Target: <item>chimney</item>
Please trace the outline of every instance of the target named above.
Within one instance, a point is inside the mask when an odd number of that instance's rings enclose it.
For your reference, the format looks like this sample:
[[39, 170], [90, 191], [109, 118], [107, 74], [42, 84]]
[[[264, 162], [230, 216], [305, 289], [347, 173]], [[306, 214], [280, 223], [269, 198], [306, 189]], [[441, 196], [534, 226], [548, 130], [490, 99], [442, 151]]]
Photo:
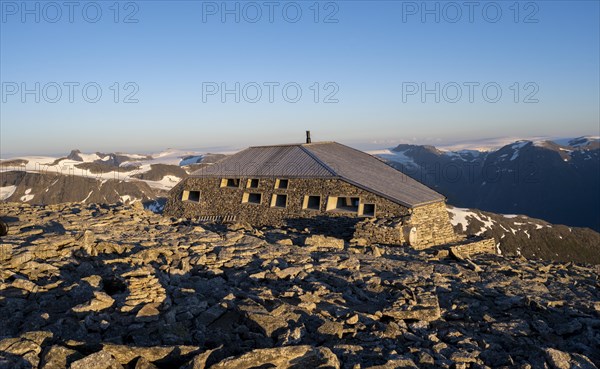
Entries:
[[309, 144], [311, 143], [310, 131], [306, 131], [306, 143]]

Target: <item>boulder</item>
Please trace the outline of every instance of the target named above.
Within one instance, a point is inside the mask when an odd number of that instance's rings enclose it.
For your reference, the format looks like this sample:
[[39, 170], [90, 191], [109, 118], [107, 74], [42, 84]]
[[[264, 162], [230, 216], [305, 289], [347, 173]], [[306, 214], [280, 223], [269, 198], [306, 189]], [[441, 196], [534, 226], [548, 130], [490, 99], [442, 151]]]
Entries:
[[83, 304], [78, 305], [72, 308], [73, 311], [77, 313], [92, 312], [96, 312], [101, 311], [110, 307], [114, 304], [115, 300], [110, 296], [104, 292], [94, 291], [94, 298], [88, 302]]
[[319, 249], [323, 248], [327, 249], [344, 250], [344, 240], [332, 237], [329, 237], [321, 235], [313, 235], [306, 238], [303, 245], [311, 247], [315, 249]]
[[107, 352], [102, 351], [90, 355], [82, 359], [76, 361], [71, 364], [70, 369], [125, 369], [112, 355]]
[[292, 346], [262, 349], [257, 349], [237, 357], [226, 359], [210, 367], [209, 369], [237, 369], [266, 368], [291, 369], [301, 368], [322, 369], [340, 369], [340, 364], [338, 358], [330, 349], [323, 347], [315, 347], [304, 345], [302, 346]]

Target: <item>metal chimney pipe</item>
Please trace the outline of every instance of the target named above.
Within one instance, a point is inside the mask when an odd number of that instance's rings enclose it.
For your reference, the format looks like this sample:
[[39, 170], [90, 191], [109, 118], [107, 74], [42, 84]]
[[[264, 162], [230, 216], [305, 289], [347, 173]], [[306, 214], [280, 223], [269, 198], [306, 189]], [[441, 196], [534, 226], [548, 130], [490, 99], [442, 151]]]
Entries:
[[306, 131], [306, 143], [309, 144], [311, 143], [310, 131]]

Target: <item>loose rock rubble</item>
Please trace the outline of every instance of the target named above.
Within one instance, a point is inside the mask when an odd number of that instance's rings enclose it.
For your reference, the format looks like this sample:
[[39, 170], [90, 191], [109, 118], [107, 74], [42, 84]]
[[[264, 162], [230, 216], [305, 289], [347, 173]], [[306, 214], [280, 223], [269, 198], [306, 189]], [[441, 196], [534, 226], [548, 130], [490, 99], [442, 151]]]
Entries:
[[462, 259], [445, 250], [417, 251], [406, 247], [361, 246], [295, 229], [254, 229], [246, 225], [195, 224], [120, 205], [67, 204], [44, 206], [1, 204], [0, 213], [10, 225], [10, 233], [0, 240], [0, 368], [148, 369], [155, 368], [209, 369], [240, 368], [561, 368], [597, 368], [600, 364], [600, 267], [537, 261], [482, 254]]

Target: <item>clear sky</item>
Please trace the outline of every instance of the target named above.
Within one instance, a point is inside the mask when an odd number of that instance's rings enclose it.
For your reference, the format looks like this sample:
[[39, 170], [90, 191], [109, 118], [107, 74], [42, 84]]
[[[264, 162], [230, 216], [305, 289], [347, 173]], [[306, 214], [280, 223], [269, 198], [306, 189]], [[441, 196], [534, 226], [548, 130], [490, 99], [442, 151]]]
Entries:
[[1, 1], [0, 27], [1, 121], [0, 153], [4, 157], [14, 154], [65, 153], [76, 147], [84, 151], [153, 151], [170, 148], [244, 147], [248, 145], [303, 141], [305, 130], [310, 129], [315, 140], [333, 140], [357, 146], [371, 144], [387, 147], [402, 142], [433, 144], [505, 136], [518, 137], [599, 135], [600, 1], [439, 1], [297, 1], [293, 2], [247, 1], [100, 1], [93, 2]]

